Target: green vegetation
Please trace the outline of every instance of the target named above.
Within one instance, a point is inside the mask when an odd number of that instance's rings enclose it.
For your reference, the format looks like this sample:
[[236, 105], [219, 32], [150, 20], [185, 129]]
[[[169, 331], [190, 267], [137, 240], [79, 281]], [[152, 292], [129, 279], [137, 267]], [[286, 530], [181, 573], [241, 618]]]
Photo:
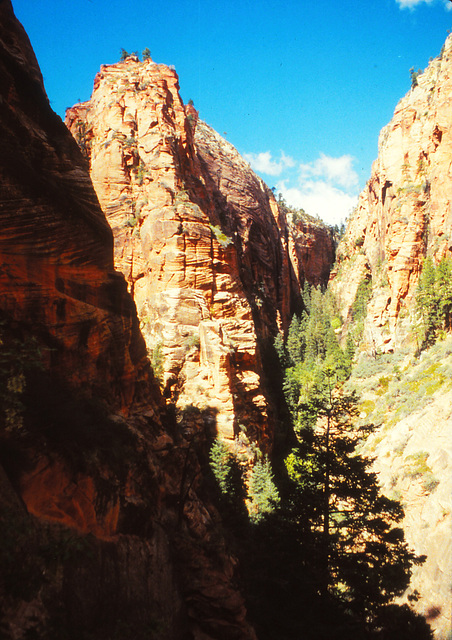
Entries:
[[[292, 516], [311, 524], [305, 543], [313, 548], [310, 555], [318, 568], [318, 588], [323, 593], [332, 595], [357, 617], [373, 623], [395, 596], [403, 594], [409, 583], [411, 564], [422, 562], [407, 548], [402, 530], [396, 526], [403, 517], [403, 510], [400, 504], [381, 495], [375, 474], [369, 471], [370, 461], [357, 454], [356, 447], [362, 434], [354, 428], [357, 411], [357, 397], [332, 388], [330, 375], [329, 384], [306, 403], [306, 418], [297, 430], [298, 444], [285, 461], [294, 493]], [[318, 421], [313, 427], [310, 423], [313, 413]]]
[[219, 243], [221, 247], [225, 248], [234, 242], [233, 240], [223, 232], [219, 226], [215, 225], [209, 224], [209, 227], [213, 235]]
[[75, 130], [74, 137], [80, 149], [85, 157], [89, 158], [89, 141], [88, 134], [86, 126], [86, 122], [81, 119], [78, 119], [75, 124]]
[[304, 401], [320, 382], [325, 369], [334, 367], [338, 381], [343, 381], [349, 377], [351, 366], [351, 354], [342, 350], [338, 343], [333, 326], [342, 325], [334, 300], [329, 292], [324, 293], [319, 289], [305, 287], [304, 298], [306, 310], [301, 317], [294, 316], [289, 329], [285, 349], [282, 346], [280, 337], [274, 346], [279, 353], [282, 366], [286, 368], [284, 387], [287, 402], [295, 417], [295, 425], [298, 419], [297, 410], [301, 395]]
[[120, 51], [120, 61], [122, 62], [126, 60], [131, 54], [130, 54], [123, 48], [121, 48]]
[[452, 258], [443, 258], [436, 266], [431, 258], [427, 257], [424, 262], [419, 281], [416, 299], [416, 307], [419, 317], [419, 322], [416, 328], [419, 351], [432, 344], [440, 337], [444, 337], [446, 331], [452, 329]]
[[249, 518], [252, 523], [264, 522], [265, 518], [274, 512], [280, 501], [278, 490], [275, 484], [271, 464], [267, 457], [263, 459], [258, 458], [251, 470], [247, 490], [245, 487], [244, 472], [237, 459], [225, 443], [217, 439], [212, 445], [209, 456], [210, 466], [223, 499], [232, 505], [236, 503], [238, 499], [246, 497]]
[[[129, 52], [124, 49], [124, 48], [120, 48], [120, 62], [124, 62], [125, 61], [130, 57], [134, 57], [138, 59], [139, 59], [139, 52], [137, 51]], [[143, 62], [151, 59], [151, 52], [147, 46], [146, 48], [144, 48], [141, 55], [142, 57]]]
[[186, 337], [183, 344], [185, 349], [189, 351], [194, 348], [198, 349], [199, 351], [200, 345], [200, 338], [198, 333], [192, 333]]
[[120, 51], [120, 61], [123, 62], [129, 58], [130, 57], [134, 57], [138, 58], [138, 51], [129, 52], [127, 51], [123, 48], [121, 48]]
[[246, 493], [244, 479], [244, 472], [235, 455], [229, 449], [225, 443], [217, 438], [212, 444], [209, 455], [209, 463], [218, 487], [220, 495], [220, 503], [223, 507], [232, 511], [237, 510], [241, 516], [243, 510]]
[[[423, 561], [408, 550], [403, 533], [397, 525], [404, 515], [400, 504], [381, 495], [375, 474], [369, 470], [370, 461], [357, 454], [357, 445], [373, 427], [366, 425], [356, 429], [359, 398], [355, 393], [344, 393], [342, 384], [350, 373], [350, 356], [339, 348], [330, 319], [334, 314], [334, 303], [328, 295], [312, 289], [307, 304], [309, 313], [291, 323], [286, 345], [289, 366], [286, 370], [285, 390], [292, 413], [297, 442], [285, 461], [289, 481], [288, 490], [290, 498], [285, 505], [285, 517], [305, 530], [303, 545], [308, 553], [305, 564], [315, 563], [308, 570], [316, 575], [318, 593], [335, 599], [337, 605], [359, 620], [366, 620], [367, 632], [381, 618], [394, 596], [402, 594], [409, 583], [411, 565]], [[370, 283], [364, 280], [359, 289], [354, 307], [355, 320], [364, 317]], [[380, 383], [385, 388], [389, 382], [381, 376]]]
[[151, 52], [147, 46], [142, 52], [142, 60], [145, 61], [150, 60], [151, 58]]
[[413, 67], [411, 67], [409, 71], [411, 80], [411, 88], [413, 89], [418, 86], [418, 78], [422, 73], [422, 69], [418, 69], [416, 72]]
[[221, 440], [215, 440], [211, 448], [209, 459], [211, 468], [216, 480], [221, 493], [226, 496], [229, 492], [231, 487], [231, 470], [233, 457], [228, 448]]
[[152, 348], [153, 349], [148, 350], [148, 354], [155, 377], [161, 386], [163, 384], [164, 362], [163, 344], [163, 340], [158, 340]]
[[257, 460], [252, 469], [248, 492], [249, 500], [249, 512], [252, 521], [256, 523], [261, 522], [269, 514], [273, 513], [280, 501], [280, 497], [274, 481], [273, 475], [270, 463], [267, 457], [262, 460]]
[[372, 279], [368, 276], [364, 276], [364, 277], [359, 284], [351, 310], [352, 325], [348, 334], [349, 347], [351, 355], [352, 356], [360, 342], [364, 331], [364, 323], [367, 313], [367, 306], [372, 293]]
[[[280, 464], [258, 456], [248, 479], [248, 517], [234, 520], [233, 526], [248, 596], [248, 609], [260, 640], [298, 640], [301, 636], [314, 640], [356, 638], [368, 640], [400, 640], [400, 627], [409, 629], [409, 637], [418, 640], [431, 640], [431, 632], [425, 621], [407, 608], [391, 604], [409, 585], [412, 566], [424, 561], [408, 548], [400, 524], [404, 514], [401, 503], [381, 495], [376, 476], [370, 469], [371, 461], [359, 453], [359, 447], [373, 429], [367, 422], [358, 427], [358, 415], [361, 411], [357, 394], [346, 390], [345, 384], [351, 369], [351, 351], [340, 347], [335, 335], [342, 323], [331, 294], [307, 286], [304, 292], [305, 312], [293, 318], [286, 340], [283, 335], [276, 336], [274, 346], [285, 374], [284, 391], [292, 417], [294, 437]], [[211, 453], [211, 464], [223, 498], [232, 494], [230, 469], [235, 459], [226, 447], [215, 443]], [[359, 318], [363, 316], [370, 285], [366, 279], [357, 298], [355, 314]], [[377, 373], [377, 383], [385, 394], [393, 379], [381, 369]], [[375, 402], [368, 405], [368, 414], [374, 410]], [[429, 476], [425, 479], [431, 484], [435, 479]]]
[[140, 163], [136, 170], [135, 175], [137, 184], [140, 186], [142, 185], [145, 177], [149, 175], [149, 171], [148, 170], [144, 164], [140, 162]]

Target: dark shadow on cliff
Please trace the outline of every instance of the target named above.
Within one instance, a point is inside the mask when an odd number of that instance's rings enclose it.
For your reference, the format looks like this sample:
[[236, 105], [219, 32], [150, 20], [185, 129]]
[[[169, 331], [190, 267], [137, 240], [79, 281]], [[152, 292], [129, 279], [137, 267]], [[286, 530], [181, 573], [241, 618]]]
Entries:
[[[361, 543], [349, 545], [342, 554], [340, 540], [326, 540], [321, 528], [314, 524], [313, 515], [322, 503], [322, 492], [314, 489], [314, 493], [294, 487], [280, 469], [279, 476], [280, 506], [256, 519], [244, 510], [243, 496], [250, 492], [250, 480], [245, 491], [243, 476], [234, 472], [233, 458], [229, 457], [229, 469], [218, 465], [219, 455], [214, 458], [216, 469], [215, 476], [221, 491], [217, 491], [216, 505], [222, 515], [226, 538], [240, 561], [241, 589], [246, 598], [249, 617], [260, 640], [348, 640], [352, 638], [360, 640], [433, 640], [432, 632], [425, 619], [406, 606], [391, 604], [394, 595], [400, 595], [409, 584], [411, 563], [418, 564], [424, 560], [416, 557], [404, 546], [401, 529], [391, 529], [387, 532], [386, 513], [378, 500], [367, 524], [369, 528], [368, 545], [363, 549]], [[373, 495], [375, 477], [365, 475], [365, 469], [354, 468], [354, 486], [366, 482], [367, 491]], [[324, 560], [326, 553], [330, 553], [329, 574], [325, 583]], [[382, 500], [385, 508], [393, 507]]]

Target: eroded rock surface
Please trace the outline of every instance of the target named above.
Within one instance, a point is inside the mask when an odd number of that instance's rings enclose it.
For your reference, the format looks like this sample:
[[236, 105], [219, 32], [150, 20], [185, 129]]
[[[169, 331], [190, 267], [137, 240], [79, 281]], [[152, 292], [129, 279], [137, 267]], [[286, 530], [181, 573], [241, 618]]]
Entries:
[[[0, 371], [2, 402], [0, 409], [0, 591], [2, 635], [18, 640], [27, 637], [147, 637], [176, 640], [183, 638], [256, 638], [247, 621], [244, 601], [235, 584], [235, 562], [222, 541], [218, 516], [208, 500], [200, 470], [208, 439], [208, 424], [200, 425], [196, 446], [188, 443], [165, 412], [165, 404], [149, 366], [135, 308], [123, 275], [114, 270], [112, 235], [89, 178], [88, 165], [63, 123], [50, 109], [39, 68], [25, 32], [15, 18], [9, 1], [0, 2]], [[166, 184], [154, 193], [164, 212], [154, 224], [171, 225], [176, 217], [166, 216], [172, 192]], [[132, 283], [143, 271], [133, 258], [136, 236], [126, 234]], [[141, 123], [149, 154], [153, 154], [152, 123]], [[196, 297], [187, 304], [186, 324], [193, 321], [190, 314], [202, 311]], [[133, 150], [121, 166], [110, 167], [124, 181]], [[176, 235], [163, 263], [179, 251], [180, 233]], [[161, 156], [170, 155], [171, 140], [167, 140]], [[168, 119], [163, 102], [158, 116], [164, 122]]]
[[[427, 618], [437, 638], [445, 639], [450, 637], [452, 614], [450, 587], [452, 576], [452, 434], [452, 394], [450, 381], [452, 338], [448, 338], [427, 351], [418, 360], [409, 354], [402, 356], [396, 353], [391, 357], [397, 368], [373, 361], [359, 365], [352, 380], [362, 394], [362, 421], [375, 423], [378, 427], [365, 444], [364, 453], [374, 458], [374, 467], [384, 492], [391, 497], [401, 501], [405, 511], [403, 526], [408, 544], [420, 555], [426, 555], [426, 562], [414, 568], [410, 589], [405, 598], [417, 590], [421, 597], [414, 605], [415, 609]], [[365, 368], [370, 369], [371, 377], [364, 377]]]
[[[368, 385], [356, 371], [365, 366], [381, 368], [372, 393], [364, 392], [362, 407], [367, 419], [379, 427], [368, 443], [367, 453], [375, 457], [375, 467], [385, 492], [403, 502], [406, 515], [403, 525], [409, 542], [419, 554], [427, 554], [427, 561], [414, 571], [412, 586], [420, 591], [422, 598], [415, 606], [429, 620], [437, 638], [446, 639], [451, 634], [450, 585], [452, 569], [451, 550], [451, 492], [450, 482], [452, 465], [450, 429], [450, 375], [441, 368], [449, 366], [450, 345], [444, 344], [444, 358], [426, 353], [417, 360], [412, 354], [417, 349], [415, 302], [416, 290], [424, 259], [430, 255], [437, 264], [443, 257], [451, 257], [452, 218], [451, 213], [452, 191], [451, 169], [452, 131], [450, 124], [452, 115], [452, 38], [448, 37], [442, 52], [417, 79], [417, 83], [397, 105], [392, 121], [380, 132], [379, 155], [372, 168], [372, 174], [348, 223], [346, 233], [338, 248], [336, 267], [331, 277], [331, 285], [339, 300], [347, 331], [356, 294], [363, 279], [371, 281], [372, 285], [355, 372], [352, 376], [361, 392]], [[393, 357], [395, 363], [384, 368], [384, 359]], [[426, 369], [421, 363], [433, 357]]]
[[216, 410], [218, 434], [230, 443], [240, 437], [240, 447], [244, 453], [251, 442], [257, 442], [263, 451], [271, 451], [278, 410], [271, 383], [272, 367], [268, 360], [276, 333], [287, 328], [293, 313], [300, 308], [299, 278], [290, 259], [287, 224], [279, 212], [273, 195], [231, 145], [199, 119], [193, 106], [184, 107], [179, 95], [177, 74], [168, 67], [130, 57], [125, 62], [103, 67], [96, 78], [92, 99], [67, 111], [66, 123], [89, 157], [92, 181], [114, 232], [116, 265], [125, 275], [135, 300], [149, 351], [161, 359], [164, 392], [182, 408], [190, 405]]
[[407, 335], [403, 320], [410, 310], [424, 257], [429, 254], [437, 261], [451, 252], [452, 216], [451, 212], [452, 188], [450, 159], [452, 142], [450, 94], [452, 90], [452, 41], [449, 36], [440, 57], [434, 59], [417, 79], [417, 85], [397, 104], [392, 121], [381, 131], [379, 142], [379, 155], [372, 168], [372, 175], [360, 197], [357, 207], [348, 224], [346, 234], [338, 249], [337, 276], [333, 277], [333, 286], [338, 291], [345, 316], [349, 313], [357, 288], [348, 286], [350, 279], [354, 282], [370, 274], [374, 283], [374, 293], [368, 312], [367, 341], [378, 349], [388, 351], [401, 344]]

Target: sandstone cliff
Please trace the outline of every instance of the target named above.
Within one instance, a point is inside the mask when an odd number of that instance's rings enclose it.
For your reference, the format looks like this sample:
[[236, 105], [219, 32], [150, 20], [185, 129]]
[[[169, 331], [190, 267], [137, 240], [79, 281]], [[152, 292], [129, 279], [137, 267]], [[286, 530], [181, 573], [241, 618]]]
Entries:
[[417, 77], [417, 83], [397, 105], [393, 118], [380, 134], [378, 159], [374, 163], [371, 176], [349, 221], [346, 233], [338, 251], [336, 272], [340, 270], [340, 276], [331, 282], [341, 298], [345, 316], [349, 312], [360, 279], [367, 275], [372, 277], [374, 292], [369, 308], [366, 340], [377, 348], [388, 351], [401, 344], [407, 335], [405, 319], [410, 311], [423, 259], [428, 254], [438, 260], [451, 251], [452, 218], [451, 214], [452, 184], [450, 170], [450, 152], [452, 141], [450, 122], [451, 115], [450, 96], [452, 89], [451, 71], [452, 65], [452, 40], [448, 37], [440, 57], [434, 59], [423, 73]]
[[[112, 234], [90, 182], [87, 163], [67, 129], [49, 107], [38, 65], [26, 35], [15, 17], [9, 0], [0, 2], [0, 315], [0, 620], [2, 637], [18, 639], [27, 637], [70, 638], [152, 637], [164, 639], [193, 638], [255, 638], [247, 622], [243, 600], [235, 585], [235, 561], [225, 550], [215, 509], [210, 505], [199, 473], [208, 437], [200, 430], [196, 443], [187, 443], [165, 411], [164, 402], [149, 366], [134, 304], [123, 276], [114, 270]], [[132, 283], [144, 269], [134, 259], [135, 236], [126, 234]], [[170, 170], [169, 183], [155, 193], [164, 209], [172, 195]], [[121, 168], [111, 168], [125, 176], [135, 157], [132, 147]], [[159, 116], [166, 123], [168, 105], [162, 101]], [[171, 251], [177, 252], [181, 235], [176, 232]], [[171, 225], [174, 219], [164, 216], [156, 224]], [[193, 298], [186, 304], [189, 328]], [[169, 133], [163, 155], [173, 144]], [[152, 133], [146, 148], [152, 153]], [[191, 139], [189, 130], [180, 148]], [[202, 304], [193, 313], [202, 313]]]
[[404, 527], [409, 544], [419, 553], [428, 555], [426, 563], [417, 569], [411, 587], [420, 591], [423, 597], [415, 606], [428, 618], [437, 638], [448, 638], [451, 632], [450, 583], [452, 575], [450, 483], [452, 464], [451, 418], [448, 403], [450, 398], [449, 345], [438, 345], [417, 359], [412, 355], [416, 348], [414, 302], [416, 289], [424, 258], [430, 255], [436, 263], [444, 256], [450, 257], [452, 224], [451, 210], [452, 188], [450, 156], [451, 144], [452, 40], [449, 36], [440, 56], [432, 61], [397, 106], [393, 118], [380, 134], [378, 159], [374, 162], [371, 176], [348, 223], [346, 233], [338, 248], [336, 265], [331, 278], [331, 286], [338, 296], [345, 321], [345, 332], [350, 326], [353, 303], [360, 284], [365, 278], [370, 284], [370, 297], [352, 382], [363, 395], [362, 418], [375, 424], [378, 428], [364, 451], [376, 457], [375, 466], [385, 491], [403, 501], [406, 513]]
[[300, 281], [310, 280], [310, 268], [314, 266], [312, 283], [327, 279], [335, 249], [319, 251], [318, 235], [329, 234], [322, 229], [299, 230], [295, 240], [291, 239], [285, 218], [280, 212], [272, 193], [231, 145], [200, 120], [193, 106], [184, 107], [178, 92], [178, 79], [174, 70], [150, 60], [141, 63], [132, 55], [125, 62], [102, 67], [96, 78], [91, 100], [67, 110], [66, 123], [89, 158], [92, 180], [115, 237], [115, 264], [125, 275], [137, 306], [149, 352], [161, 362], [164, 393], [182, 409], [190, 405], [216, 411], [218, 431], [223, 439], [238, 446], [241, 454], [252, 456], [250, 446], [256, 442], [262, 451], [271, 452], [282, 397], [275, 390], [272, 342], [278, 331], [287, 329], [293, 313], [301, 308]]

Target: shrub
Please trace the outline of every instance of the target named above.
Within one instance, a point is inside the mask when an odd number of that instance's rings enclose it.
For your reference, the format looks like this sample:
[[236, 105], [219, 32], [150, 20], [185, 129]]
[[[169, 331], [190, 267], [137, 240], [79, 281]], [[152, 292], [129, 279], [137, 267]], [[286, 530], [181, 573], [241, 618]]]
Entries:
[[191, 333], [184, 341], [184, 346], [187, 351], [189, 351], [193, 348], [199, 349], [200, 347], [200, 338], [198, 334], [194, 333]]
[[148, 348], [148, 354], [155, 377], [161, 386], [163, 381], [164, 365], [163, 342], [164, 341], [160, 340], [149, 350]]
[[223, 232], [219, 226], [214, 226], [216, 225], [209, 224], [209, 227], [213, 235], [222, 247], [225, 248], [231, 244], [232, 244], [233, 240]]

